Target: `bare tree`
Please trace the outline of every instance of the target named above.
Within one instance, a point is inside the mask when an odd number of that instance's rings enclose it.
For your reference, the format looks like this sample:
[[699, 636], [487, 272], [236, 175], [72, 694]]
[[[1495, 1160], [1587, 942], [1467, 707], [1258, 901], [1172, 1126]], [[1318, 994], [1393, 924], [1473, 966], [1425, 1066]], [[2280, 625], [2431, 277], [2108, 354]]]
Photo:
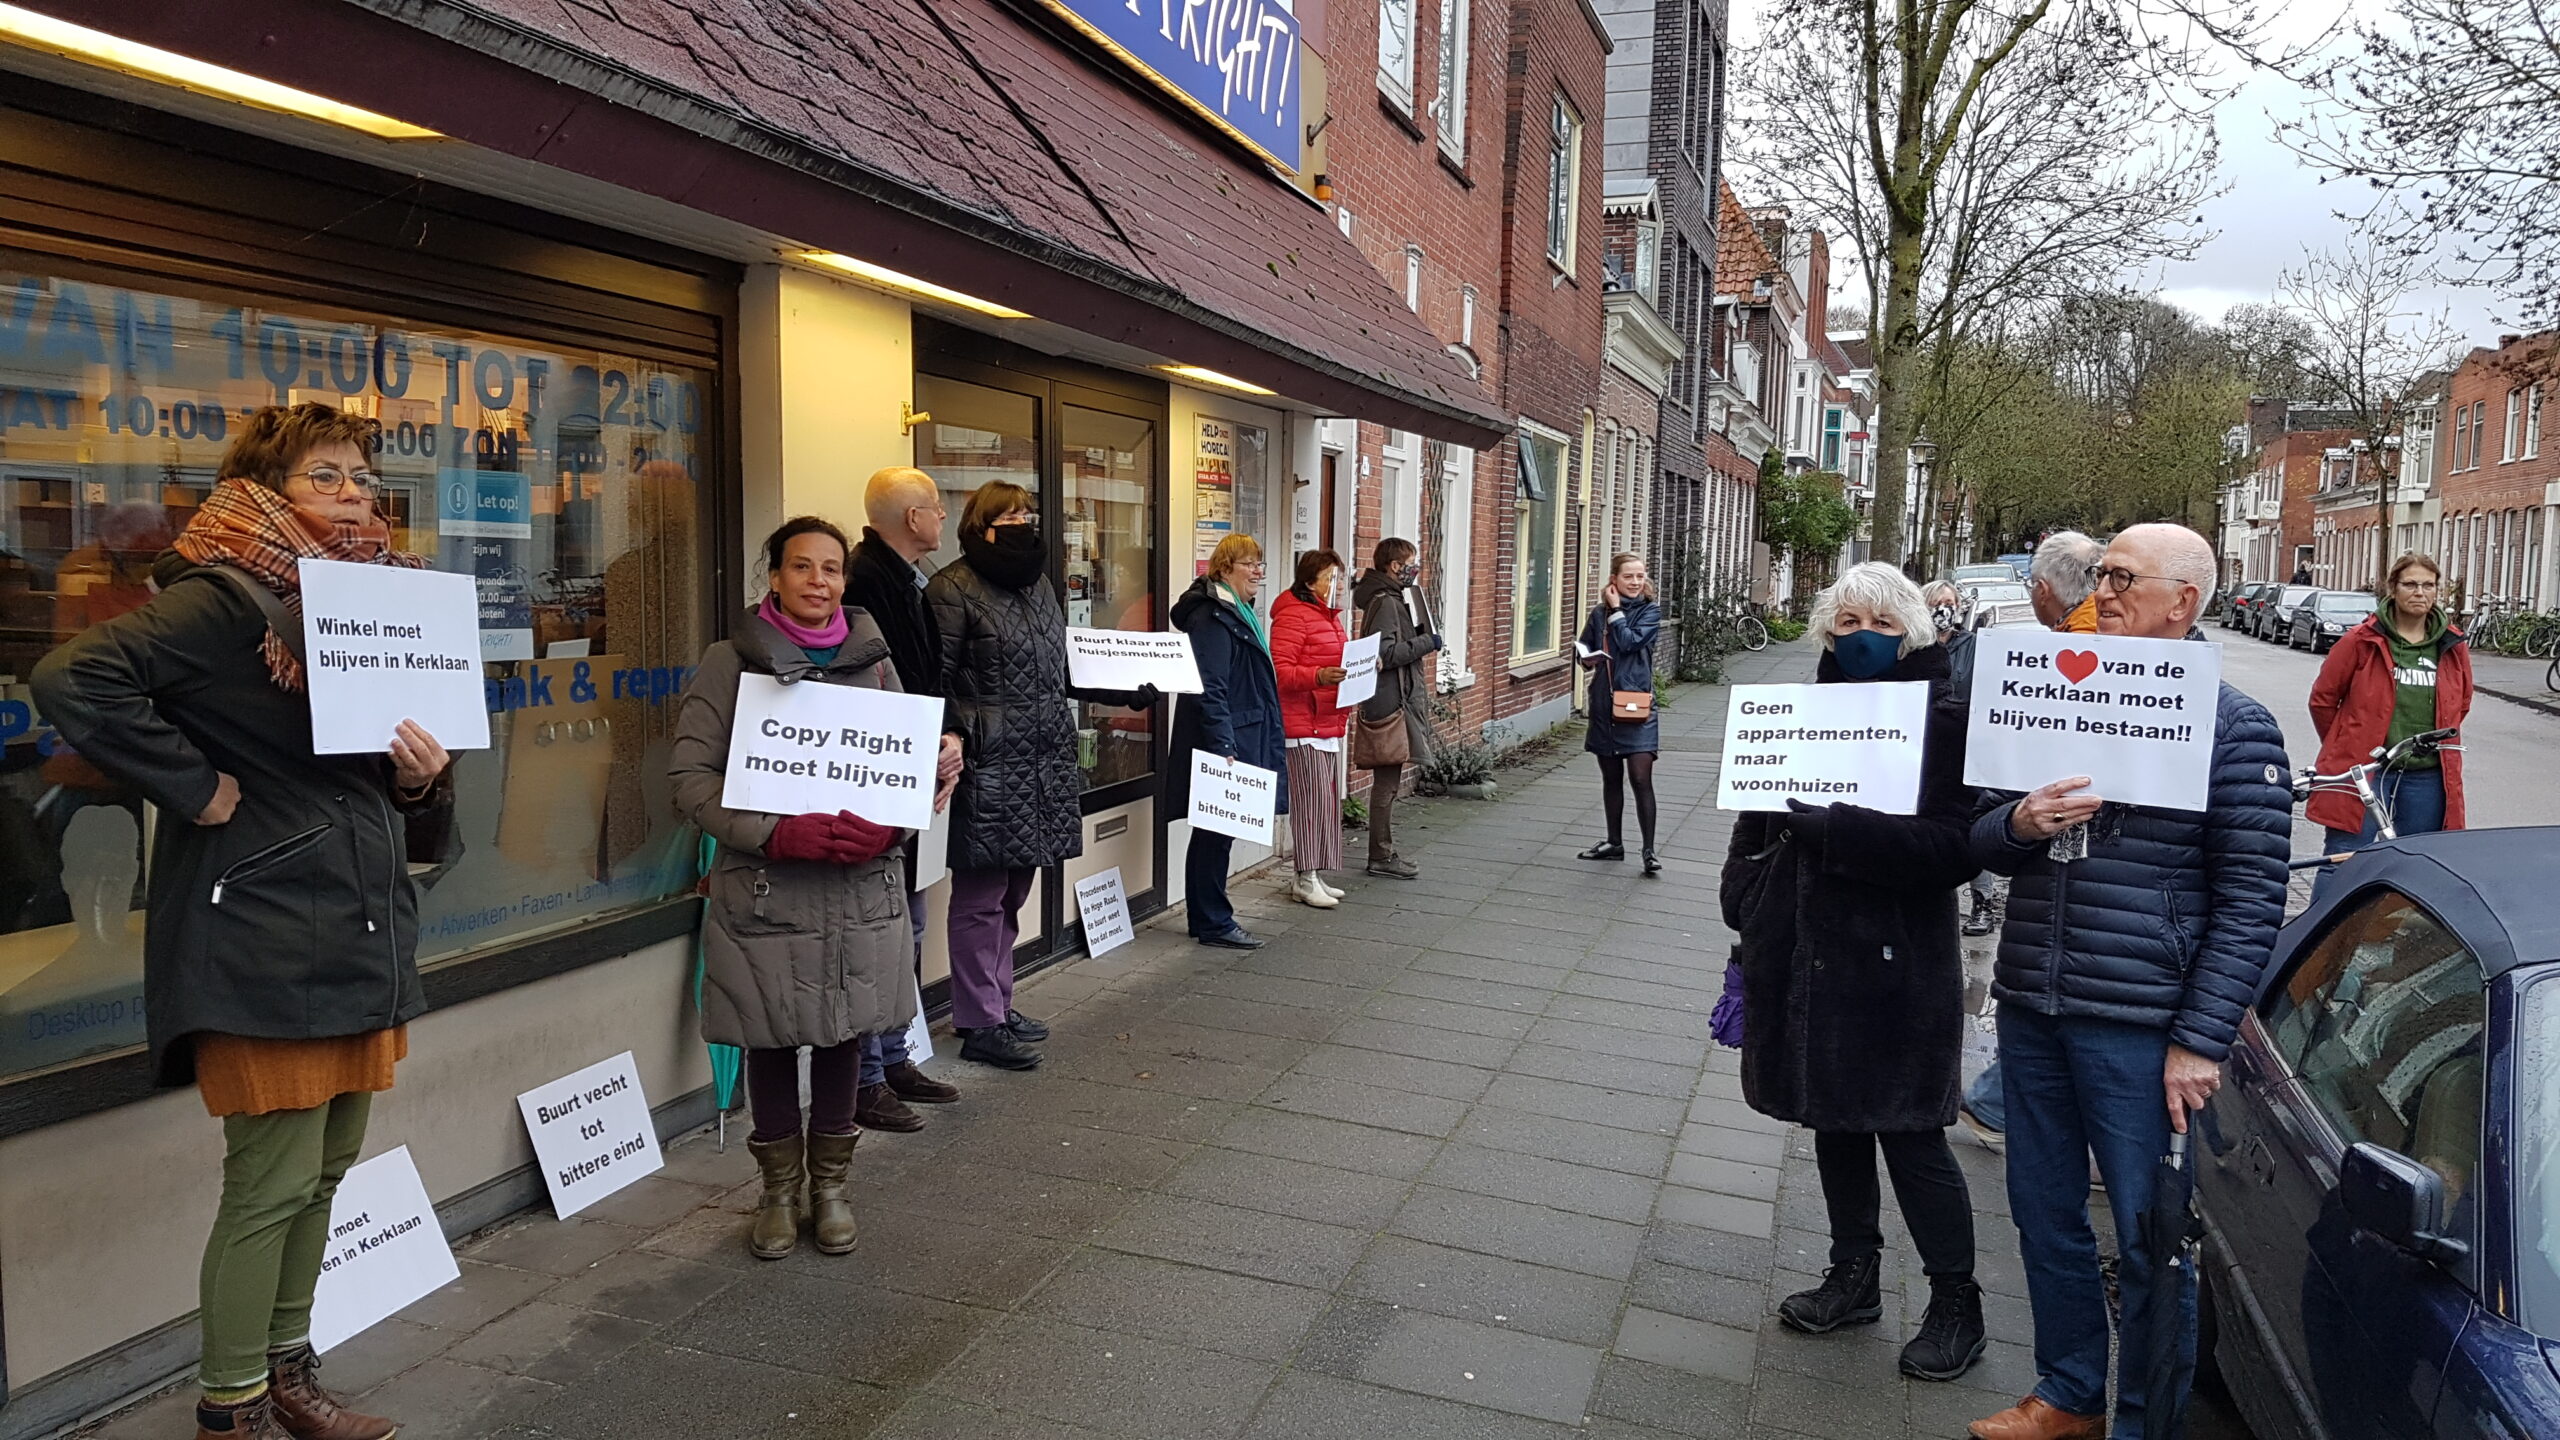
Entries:
[[2287, 138], [2307, 159], [2386, 192], [2363, 218], [2401, 258], [2433, 257], [2449, 245], [2453, 280], [2501, 291], [2522, 304], [2522, 319], [2538, 324], [2560, 323], [2560, 0], [2393, 0], [2391, 26], [2359, 25], [2355, 54], [2300, 73], [2331, 101], [2332, 110], [2286, 130]]
[[2186, 50], [2148, 29], [2137, 0], [1784, 0], [1766, 22], [1776, 39], [1742, 73], [1750, 124], [1735, 160], [1769, 197], [1805, 211], [1847, 239], [1882, 313], [1874, 337], [1879, 398], [1874, 547], [1879, 558], [1902, 560], [1905, 456], [1929, 388], [1945, 381], [1921, 368], [1932, 344], [1971, 339], [2025, 307], [2108, 283], [2134, 265], [2188, 255], [2204, 236], [2196, 210], [2212, 189], [2212, 133], [2194, 106], [2200, 75]]

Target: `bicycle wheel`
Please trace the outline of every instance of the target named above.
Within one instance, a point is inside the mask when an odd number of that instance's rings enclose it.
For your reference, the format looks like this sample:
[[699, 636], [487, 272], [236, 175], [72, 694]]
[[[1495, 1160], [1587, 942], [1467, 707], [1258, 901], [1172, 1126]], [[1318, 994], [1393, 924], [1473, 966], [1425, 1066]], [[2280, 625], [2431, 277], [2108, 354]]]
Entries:
[[2551, 658], [2560, 653], [2560, 616], [2545, 615], [2529, 630], [2525, 644], [2525, 653], [2530, 658]]
[[2560, 692], [2560, 658], [2555, 658], [2546, 674], [2546, 684], [2548, 688], [2556, 692]]
[[1764, 649], [1770, 643], [1770, 634], [1764, 622], [1756, 616], [1745, 615], [1739, 618], [1738, 631], [1744, 648], [1754, 652]]

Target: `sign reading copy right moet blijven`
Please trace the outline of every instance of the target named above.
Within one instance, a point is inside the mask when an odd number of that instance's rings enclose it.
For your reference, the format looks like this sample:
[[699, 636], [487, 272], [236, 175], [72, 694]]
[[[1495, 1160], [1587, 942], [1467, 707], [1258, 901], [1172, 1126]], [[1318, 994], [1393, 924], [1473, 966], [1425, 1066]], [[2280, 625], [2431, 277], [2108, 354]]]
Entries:
[[2220, 650], [2207, 642], [2023, 631], [1985, 631], [1978, 637], [1964, 780], [1970, 785], [2024, 792], [2064, 778], [2088, 776], [2086, 792], [2111, 802], [2192, 811], [2206, 808], [2218, 708]]

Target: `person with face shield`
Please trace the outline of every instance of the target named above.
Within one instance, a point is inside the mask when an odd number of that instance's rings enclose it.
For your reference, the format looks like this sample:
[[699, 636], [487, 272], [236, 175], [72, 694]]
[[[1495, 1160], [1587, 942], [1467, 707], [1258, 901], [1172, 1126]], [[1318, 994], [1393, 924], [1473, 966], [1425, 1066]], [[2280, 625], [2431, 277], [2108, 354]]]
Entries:
[[1049, 1028], [1012, 1008], [1016, 919], [1038, 869], [1081, 853], [1083, 775], [1069, 698], [1146, 709], [1160, 698], [1152, 685], [1135, 692], [1093, 690], [1069, 684], [1063, 607], [1053, 584], [1035, 496], [1019, 485], [993, 480], [972, 493], [960, 518], [961, 557], [936, 572], [924, 591], [938, 649], [939, 691], [947, 700], [946, 730], [960, 735], [965, 759], [950, 804], [948, 863], [952, 874], [947, 933], [951, 964], [952, 1019], [963, 1059], [1019, 1071], [1037, 1067]]

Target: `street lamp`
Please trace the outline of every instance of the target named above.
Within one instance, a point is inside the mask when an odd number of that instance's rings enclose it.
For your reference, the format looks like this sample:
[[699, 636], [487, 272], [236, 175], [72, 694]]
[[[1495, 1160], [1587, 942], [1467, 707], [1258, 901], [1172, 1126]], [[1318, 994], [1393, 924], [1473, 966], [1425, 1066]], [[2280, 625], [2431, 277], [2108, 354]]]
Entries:
[[1924, 428], [1908, 443], [1907, 450], [1916, 473], [1915, 493], [1923, 498], [1916, 510], [1915, 518], [1925, 519], [1928, 514], [1926, 497], [1932, 493], [1932, 475], [1938, 448], [1936, 443], [1928, 439]]

